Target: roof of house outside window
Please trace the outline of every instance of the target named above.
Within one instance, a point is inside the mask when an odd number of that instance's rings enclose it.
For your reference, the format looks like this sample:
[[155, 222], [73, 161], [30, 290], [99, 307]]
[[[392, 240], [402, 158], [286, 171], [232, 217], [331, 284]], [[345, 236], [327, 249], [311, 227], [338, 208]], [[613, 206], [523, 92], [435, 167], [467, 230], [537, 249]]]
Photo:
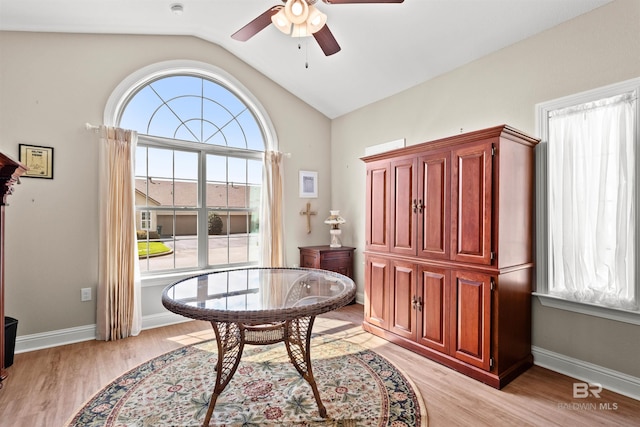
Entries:
[[[197, 202], [197, 183], [194, 181], [179, 181], [161, 180], [154, 178], [149, 178], [148, 196], [152, 205], [159, 206], [195, 206]], [[207, 204], [209, 207], [234, 208], [243, 208], [247, 207], [247, 192], [251, 189], [245, 184], [239, 184], [231, 183], [227, 184], [207, 183]], [[147, 195], [147, 189], [145, 183], [146, 179], [136, 179], [135, 182], [136, 191], [142, 195]]]

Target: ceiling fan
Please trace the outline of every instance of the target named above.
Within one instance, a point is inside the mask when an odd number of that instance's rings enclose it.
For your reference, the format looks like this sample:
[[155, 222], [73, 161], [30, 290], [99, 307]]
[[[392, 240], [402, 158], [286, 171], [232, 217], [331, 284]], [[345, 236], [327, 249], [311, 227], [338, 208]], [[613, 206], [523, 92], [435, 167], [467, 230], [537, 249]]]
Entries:
[[[235, 40], [245, 42], [272, 23], [281, 31], [294, 37], [305, 37], [312, 34], [326, 56], [332, 55], [340, 51], [340, 47], [326, 23], [327, 18], [325, 14], [319, 11], [314, 5], [319, 0], [282, 0], [285, 5], [275, 5], [254, 19], [231, 36]], [[405, 0], [321, 0], [325, 3], [330, 4], [382, 3], [401, 3]]]

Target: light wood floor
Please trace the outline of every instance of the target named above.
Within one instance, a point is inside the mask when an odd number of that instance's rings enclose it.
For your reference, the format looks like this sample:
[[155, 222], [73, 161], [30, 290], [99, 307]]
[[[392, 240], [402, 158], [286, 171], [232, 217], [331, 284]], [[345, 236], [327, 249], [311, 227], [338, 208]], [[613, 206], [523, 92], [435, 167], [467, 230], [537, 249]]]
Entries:
[[[353, 305], [317, 318], [313, 332], [333, 333], [375, 350], [399, 367], [411, 378], [421, 393], [428, 412], [430, 427], [469, 426], [640, 426], [640, 402], [608, 391], [602, 391], [600, 399], [572, 399], [573, 379], [536, 366], [526, 372], [500, 391], [466, 377], [452, 370], [362, 331], [362, 305]], [[92, 341], [15, 355], [14, 365], [8, 369], [9, 375], [0, 392], [0, 427], [61, 427], [72, 417], [77, 409], [96, 392], [119, 375], [151, 358], [186, 344], [213, 337], [210, 325], [204, 322], [193, 321], [171, 326], [143, 331], [139, 336], [115, 342]]]

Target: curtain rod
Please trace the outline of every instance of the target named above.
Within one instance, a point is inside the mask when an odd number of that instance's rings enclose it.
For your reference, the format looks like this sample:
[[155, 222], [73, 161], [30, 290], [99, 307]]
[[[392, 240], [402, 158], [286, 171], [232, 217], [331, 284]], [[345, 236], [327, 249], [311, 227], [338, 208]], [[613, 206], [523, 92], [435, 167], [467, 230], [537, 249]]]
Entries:
[[86, 130], [91, 130], [97, 133], [99, 130], [100, 129], [99, 126], [92, 125], [92, 124], [87, 122], [85, 125]]
[[[85, 127], [87, 130], [91, 130], [97, 133], [101, 127], [93, 125], [91, 123], [87, 122], [85, 123]], [[291, 158], [293, 154], [289, 153], [283, 153], [284, 156], [288, 158]]]

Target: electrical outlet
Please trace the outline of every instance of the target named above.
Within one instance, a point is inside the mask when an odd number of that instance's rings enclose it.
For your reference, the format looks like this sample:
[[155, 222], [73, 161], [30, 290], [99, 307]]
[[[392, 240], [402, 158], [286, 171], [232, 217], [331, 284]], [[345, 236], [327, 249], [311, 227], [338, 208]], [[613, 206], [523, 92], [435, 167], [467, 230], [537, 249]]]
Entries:
[[81, 301], [90, 301], [92, 298], [91, 292], [91, 288], [82, 288], [81, 291]]

